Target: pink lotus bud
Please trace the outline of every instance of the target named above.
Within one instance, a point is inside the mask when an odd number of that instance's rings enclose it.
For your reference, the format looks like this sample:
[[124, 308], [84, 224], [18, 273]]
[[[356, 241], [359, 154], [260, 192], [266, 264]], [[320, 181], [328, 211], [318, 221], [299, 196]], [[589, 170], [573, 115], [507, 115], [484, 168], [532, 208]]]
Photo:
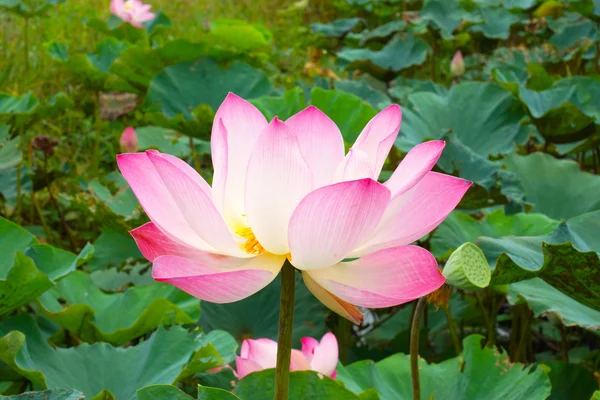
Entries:
[[[332, 333], [328, 333], [323, 336], [320, 342], [313, 338], [307, 337], [301, 339], [302, 345], [302, 351], [292, 349], [290, 371], [303, 370], [312, 370], [323, 374], [335, 379], [338, 359], [338, 344], [335, 337]], [[271, 368], [275, 368], [277, 355], [277, 342], [269, 339], [246, 339], [242, 344], [240, 356], [236, 357], [236, 376], [240, 379], [253, 372]]]
[[455, 53], [455, 54], [451, 62], [450, 69], [450, 71], [454, 77], [458, 77], [463, 75], [465, 72], [465, 65], [463, 57], [461, 52], [460, 50]]
[[127, 127], [122, 134], [120, 140], [120, 146], [121, 152], [126, 153], [134, 153], [139, 150], [139, 146], [137, 136], [134, 129], [131, 127]]

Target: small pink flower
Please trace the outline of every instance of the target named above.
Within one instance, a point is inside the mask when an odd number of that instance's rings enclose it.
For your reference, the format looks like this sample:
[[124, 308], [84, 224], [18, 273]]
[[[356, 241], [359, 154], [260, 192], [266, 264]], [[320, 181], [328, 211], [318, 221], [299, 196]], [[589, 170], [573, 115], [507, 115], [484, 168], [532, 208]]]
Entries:
[[111, 13], [138, 28], [143, 28], [142, 23], [152, 20], [157, 16], [151, 12], [150, 13], [151, 5], [144, 4], [139, 0], [112, 0], [110, 8]]
[[212, 129], [211, 152], [214, 169], [212, 187], [190, 165], [178, 158], [152, 150], [141, 153], [118, 155], [117, 160], [119, 167], [151, 221], [131, 232], [143, 255], [153, 263], [152, 274], [155, 280], [169, 283], [202, 300], [218, 303], [234, 302], [254, 294], [273, 281], [287, 259], [302, 275], [307, 288], [328, 308], [359, 325], [363, 315], [357, 307], [382, 308], [406, 303], [437, 290], [445, 281], [432, 254], [425, 249], [411, 244], [436, 228], [457, 205], [472, 183], [462, 179], [432, 171], [446, 143], [435, 139], [412, 148], [385, 184], [377, 181], [399, 131], [402, 114], [399, 106], [393, 104], [379, 113], [367, 124], [346, 155], [341, 131], [332, 120], [312, 105], [283, 122], [277, 118], [269, 123], [257, 107], [231, 93], [217, 111]]
[[463, 57], [461, 52], [460, 50], [455, 53], [455, 54], [451, 62], [450, 69], [451, 72], [454, 77], [458, 77], [463, 75], [465, 72], [465, 65]]
[[126, 153], [133, 153], [139, 151], [139, 146], [137, 136], [134, 129], [131, 127], [127, 127], [122, 134], [120, 140], [120, 146], [121, 152]]
[[[292, 349], [290, 368], [291, 371], [305, 370], [313, 370], [335, 379], [338, 359], [338, 344], [335, 336], [331, 333], [326, 333], [320, 342], [313, 338], [307, 337], [301, 339], [302, 345], [302, 351]], [[243, 341], [240, 356], [236, 356], [236, 376], [240, 379], [253, 372], [271, 368], [275, 368], [277, 355], [277, 342], [269, 339], [248, 339]]]

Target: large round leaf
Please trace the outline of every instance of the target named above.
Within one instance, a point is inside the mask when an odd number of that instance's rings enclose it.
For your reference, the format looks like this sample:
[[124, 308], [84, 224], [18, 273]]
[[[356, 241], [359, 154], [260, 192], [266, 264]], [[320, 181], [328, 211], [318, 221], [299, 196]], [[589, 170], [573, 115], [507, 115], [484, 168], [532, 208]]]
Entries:
[[453, 211], [435, 231], [431, 240], [431, 251], [437, 258], [447, 256], [452, 251], [464, 243], [469, 242], [475, 242], [479, 237], [483, 236], [495, 238], [505, 236], [538, 236], [548, 234], [558, 226], [560, 222], [551, 219], [542, 214], [530, 214], [520, 213], [513, 215], [506, 215], [503, 210], [495, 210], [481, 219], [477, 219], [465, 213]]
[[152, 79], [167, 67], [184, 62], [191, 62], [202, 56], [208, 56], [219, 59], [235, 57], [235, 52], [217, 48], [211, 45], [206, 38], [200, 38], [194, 43], [181, 39], [177, 39], [166, 43], [160, 47], [148, 49], [137, 46], [133, 46], [123, 51], [119, 56], [110, 66], [109, 70], [120, 79], [109, 81], [109, 86], [114, 89], [126, 89], [141, 95], [145, 94]]
[[191, 333], [179, 327], [174, 327], [168, 330], [160, 329], [146, 340], [137, 345], [125, 349], [113, 347], [107, 343], [83, 344], [73, 348], [54, 348], [45, 339], [31, 316], [26, 313], [0, 324], [0, 354], [0, 360], [12, 369], [42, 388], [73, 388], [83, 392], [86, 397], [90, 398], [104, 390], [109, 391], [116, 399], [135, 400], [137, 389], [152, 384], [170, 384], [183, 377], [228, 363], [233, 360], [236, 343], [226, 332], [214, 331], [206, 335], [197, 332]]
[[600, 335], [600, 312], [584, 305], [573, 299], [539, 278], [536, 278], [515, 283], [509, 285], [508, 299], [511, 304], [517, 304], [526, 302], [533, 311], [536, 316], [550, 313], [557, 316], [565, 326], [578, 326], [596, 332]]
[[537, 152], [528, 156], [510, 155], [505, 161], [506, 167], [518, 177], [524, 190], [526, 200], [533, 205], [533, 212], [542, 213], [553, 219], [570, 218], [591, 211], [600, 209], [600, 176], [594, 175], [581, 171], [576, 162], [556, 159], [549, 155]]
[[27, 392], [20, 395], [8, 396], [0, 396], [0, 399], [5, 400], [85, 400], [84, 394], [76, 390], [70, 389], [52, 389], [50, 390], [41, 391], [37, 392]]
[[[290, 374], [289, 399], [314, 399], [359, 400], [358, 396], [334, 381], [328, 377], [319, 376], [315, 371], [295, 371]], [[274, 391], [275, 369], [271, 369], [253, 373], [248, 375], [237, 383], [235, 393], [242, 400], [270, 400], [274, 398]]]
[[392, 40], [381, 49], [377, 51], [366, 48], [360, 49], [345, 49], [336, 54], [339, 58], [346, 61], [350, 64], [348, 68], [354, 68], [367, 72], [376, 77], [389, 80], [396, 76], [398, 72], [406, 68], [424, 63], [431, 48], [422, 38], [409, 34], [403, 38], [398, 35], [394, 36]]
[[0, 316], [28, 303], [55, 285], [55, 282], [63, 278], [73, 271], [93, 254], [93, 245], [86, 246], [79, 256], [66, 251], [43, 244], [39, 244], [36, 237], [21, 227], [5, 219], [0, 218], [0, 265]]
[[[53, 321], [87, 342], [105, 341], [114, 345], [122, 345], [161, 326], [196, 323], [200, 316], [200, 302], [195, 298], [170, 285], [157, 282], [147, 286], [131, 287], [122, 293], [107, 294], [95, 286], [90, 276], [84, 272], [76, 271], [60, 282], [54, 290], [43, 295], [38, 300], [44, 314]], [[58, 299], [65, 301], [63, 306]]]
[[539, 277], [570, 297], [589, 307], [600, 310], [600, 241], [597, 234], [600, 228], [600, 210], [571, 219], [563, 223], [551, 234], [544, 236], [537, 236], [490, 238], [482, 237], [476, 241], [487, 256], [491, 266], [495, 266], [492, 276], [492, 284], [505, 284]]
[[458, 1], [438, 0], [430, 0], [425, 3], [420, 15], [433, 26], [440, 31], [442, 38], [447, 39], [452, 39], [454, 30], [459, 27], [462, 19], [469, 15], [463, 10]]
[[266, 76], [263, 72], [243, 63], [235, 62], [227, 69], [221, 68], [216, 61], [210, 58], [203, 57], [194, 62], [181, 63], [167, 68], [155, 77], [151, 82], [148, 90], [147, 105], [157, 104], [159, 108], [168, 119], [183, 114], [188, 120], [193, 118], [191, 111], [202, 104], [207, 104], [215, 111], [225, 98], [228, 92], [232, 92], [247, 100], [271, 93], [271, 86]]
[[[471, 335], [463, 340], [463, 356], [447, 360], [439, 364], [427, 364], [422, 358], [419, 362], [422, 399], [436, 398], [443, 399], [496, 400], [517, 399], [540, 400], [546, 399], [550, 393], [551, 387], [548, 377], [541, 368], [526, 367], [519, 364], [512, 364], [506, 353], [499, 353], [495, 348], [481, 347], [483, 336]], [[345, 386], [357, 394], [369, 388], [376, 388], [381, 400], [410, 399], [412, 395], [409, 355], [399, 353], [376, 363], [363, 361], [352, 364], [345, 368], [338, 367], [338, 379], [344, 382]]]
[[313, 23], [310, 25], [311, 29], [314, 33], [321, 34], [327, 37], [340, 38], [344, 36], [349, 32], [353, 30], [363, 20], [360, 18], [348, 18], [344, 19], [338, 19], [326, 24], [322, 23]]
[[264, 26], [256, 24], [251, 24], [243, 20], [229, 19], [216, 19], [211, 22], [210, 38], [217, 39], [217, 44], [220, 40], [230, 46], [246, 51], [261, 49], [267, 49], [271, 45], [272, 37], [272, 33]]
[[483, 22], [481, 24], [477, 24], [471, 27], [470, 30], [476, 32], [481, 32], [484, 36], [488, 38], [505, 40], [509, 38], [511, 25], [519, 21], [520, 19], [517, 15], [513, 14], [505, 8], [499, 7], [480, 7], [478, 10]]
[[475, 82], [466, 82], [452, 87], [446, 96], [429, 92], [414, 93], [408, 97], [413, 107], [404, 110], [402, 127], [396, 145], [400, 150], [407, 152], [416, 145], [427, 139], [438, 139], [449, 132], [475, 152], [481, 155], [485, 155], [511, 152], [518, 136], [524, 132], [520, 122], [524, 115], [518, 102], [508, 93], [496, 84]]

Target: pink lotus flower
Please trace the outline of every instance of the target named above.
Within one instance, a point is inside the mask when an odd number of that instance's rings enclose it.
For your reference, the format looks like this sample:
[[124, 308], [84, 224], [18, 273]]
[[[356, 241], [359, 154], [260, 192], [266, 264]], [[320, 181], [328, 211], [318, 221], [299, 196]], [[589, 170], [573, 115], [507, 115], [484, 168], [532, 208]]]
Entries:
[[463, 57], [461, 52], [460, 50], [455, 53], [455, 54], [451, 62], [450, 69], [451, 74], [456, 77], [462, 76], [465, 72], [465, 65]]
[[150, 12], [151, 5], [144, 4], [139, 0], [111, 0], [111, 4], [110, 9], [111, 13], [123, 20], [130, 23], [137, 28], [143, 28], [142, 23], [153, 20], [156, 16], [154, 13]]
[[[338, 344], [335, 335], [328, 333], [323, 336], [320, 342], [313, 338], [307, 337], [301, 339], [302, 345], [302, 351], [292, 349], [290, 371], [305, 370], [313, 370], [335, 379], [336, 375], [336, 368], [338, 360]], [[253, 372], [276, 367], [277, 346], [277, 342], [269, 339], [248, 339], [243, 341], [240, 356], [236, 356], [236, 375], [240, 379]]]
[[362, 322], [362, 314], [355, 305], [372, 308], [388, 307], [411, 301], [438, 289], [445, 281], [434, 258], [427, 250], [410, 244], [432, 231], [456, 206], [471, 184], [459, 178], [430, 171], [440, 156], [445, 144], [442, 140], [419, 144], [409, 152], [388, 181], [383, 184], [376, 181], [399, 130], [402, 112], [396, 104], [386, 108], [368, 123], [346, 156], [343, 139], [335, 123], [315, 107], [309, 107], [284, 122], [276, 118], [269, 124], [258, 108], [230, 93], [216, 113], [211, 142], [214, 171], [212, 187], [190, 166], [178, 158], [152, 150], [142, 153], [122, 154], [117, 157], [119, 167], [151, 221], [131, 232], [143, 254], [153, 265], [152, 276], [159, 281], [167, 282], [203, 300], [219, 303], [233, 302], [252, 295], [270, 283], [277, 275], [286, 259], [299, 269], [309, 290], [329, 308], [356, 323]]
[[120, 148], [122, 152], [129, 152], [127, 153], [136, 152], [139, 150], [139, 146], [137, 136], [135, 130], [131, 127], [127, 127], [122, 134], [120, 140]]

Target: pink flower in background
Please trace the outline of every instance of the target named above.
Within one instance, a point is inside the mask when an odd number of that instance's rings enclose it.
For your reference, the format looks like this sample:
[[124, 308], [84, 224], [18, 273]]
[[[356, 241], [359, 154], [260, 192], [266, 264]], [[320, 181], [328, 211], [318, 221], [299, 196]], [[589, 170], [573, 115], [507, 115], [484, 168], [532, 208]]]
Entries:
[[[290, 371], [305, 370], [313, 370], [335, 379], [338, 359], [338, 344], [335, 335], [328, 333], [323, 336], [320, 342], [313, 338], [307, 337], [301, 339], [302, 345], [302, 351], [292, 349]], [[243, 341], [240, 356], [236, 356], [236, 375], [240, 379], [253, 372], [276, 367], [277, 346], [277, 342], [269, 339], [248, 339]]]
[[178, 158], [152, 150], [142, 153], [122, 154], [117, 157], [119, 167], [151, 221], [131, 232], [143, 254], [153, 265], [152, 276], [159, 281], [167, 282], [203, 300], [219, 303], [238, 301], [259, 291], [276, 277], [287, 258], [300, 271], [309, 290], [330, 309], [356, 323], [362, 322], [362, 314], [356, 305], [371, 308], [389, 307], [411, 301], [438, 289], [445, 281], [434, 258], [427, 250], [411, 244], [436, 228], [456, 206], [471, 184], [465, 180], [431, 171], [446, 144], [438, 140], [422, 143], [409, 152], [387, 182], [380, 184], [377, 179], [400, 128], [401, 112], [397, 104], [386, 108], [368, 123], [346, 156], [343, 139], [337, 125], [317, 108], [311, 106], [285, 121], [276, 118], [269, 123], [257, 108], [235, 95], [229, 94], [215, 115], [211, 143], [214, 172], [211, 187], [193, 168]]
[[110, 9], [111, 13], [123, 20], [130, 23], [137, 28], [143, 28], [142, 23], [152, 20], [157, 16], [151, 12], [150, 13], [151, 5], [144, 4], [139, 0], [111, 0], [111, 4]]
[[451, 74], [456, 77], [462, 76], [465, 72], [465, 65], [463, 57], [461, 52], [460, 50], [455, 53], [455, 54], [451, 62], [450, 69]]
[[139, 146], [137, 136], [135, 130], [131, 127], [127, 127], [122, 134], [120, 140], [120, 146], [121, 152], [131, 153], [139, 151]]

